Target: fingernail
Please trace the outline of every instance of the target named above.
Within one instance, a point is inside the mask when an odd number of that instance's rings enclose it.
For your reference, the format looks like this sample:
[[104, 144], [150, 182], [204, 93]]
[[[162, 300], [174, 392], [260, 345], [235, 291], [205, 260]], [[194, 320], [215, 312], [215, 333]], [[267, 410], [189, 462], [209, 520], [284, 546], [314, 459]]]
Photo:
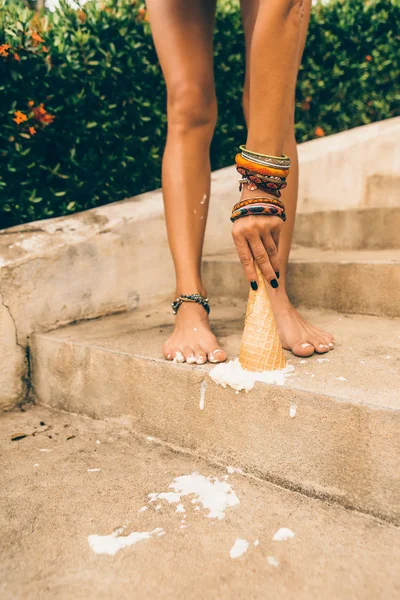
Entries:
[[281, 278], [280, 277], [280, 273], [279, 272], [275, 272], [277, 279]]
[[301, 348], [305, 349], [305, 348], [313, 346], [309, 343], [303, 343], [302, 345], [301, 343]]
[[275, 279], [274, 279], [270, 281], [270, 285], [275, 289], [278, 288], [278, 284], [279, 285], [277, 280]]
[[252, 281], [251, 280], [250, 285], [253, 291], [257, 291], [258, 287], [258, 285], [256, 281]]

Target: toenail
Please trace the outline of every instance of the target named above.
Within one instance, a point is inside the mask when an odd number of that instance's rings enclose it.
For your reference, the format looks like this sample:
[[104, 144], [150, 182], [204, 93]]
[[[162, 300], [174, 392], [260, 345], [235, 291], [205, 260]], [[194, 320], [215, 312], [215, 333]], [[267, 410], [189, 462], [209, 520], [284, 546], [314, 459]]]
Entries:
[[185, 359], [182, 353], [181, 352], [177, 352], [173, 360], [173, 362], [177, 363], [181, 363], [185, 362]]
[[192, 364], [196, 363], [196, 359], [194, 355], [190, 355], [186, 360], [186, 361], [188, 364]]
[[309, 343], [303, 343], [302, 345], [301, 343], [301, 348], [306, 349], [304, 348], [311, 347], [313, 346]]
[[329, 347], [334, 347], [334, 344], [333, 343], [329, 343]]
[[277, 280], [276, 279], [272, 279], [270, 282], [270, 284], [274, 289], [278, 288], [278, 284], [279, 285]]
[[202, 364], [206, 362], [206, 358], [204, 357], [198, 356], [196, 359], [196, 363], [198, 364]]
[[319, 344], [319, 348], [328, 348], [328, 346], [323, 344]]
[[251, 289], [254, 291], [257, 291], [258, 287], [258, 286], [257, 282], [253, 280], [253, 281], [250, 282]]

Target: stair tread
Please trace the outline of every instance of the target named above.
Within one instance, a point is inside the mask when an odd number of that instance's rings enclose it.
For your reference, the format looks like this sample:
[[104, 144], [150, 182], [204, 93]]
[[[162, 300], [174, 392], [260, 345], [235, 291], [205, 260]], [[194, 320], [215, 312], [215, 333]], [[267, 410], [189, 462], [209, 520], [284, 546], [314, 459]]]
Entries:
[[[164, 598], [218, 599], [279, 598], [306, 600], [317, 598], [344, 599], [395, 598], [399, 579], [394, 566], [399, 559], [399, 529], [393, 526], [325, 502], [301, 495], [227, 469], [228, 463], [213, 465], [194, 455], [184, 454], [149, 437], [133, 435], [128, 423], [92, 420], [85, 417], [33, 407], [23, 412], [6, 413], [0, 425], [0, 455], [4, 457], [2, 469], [4, 516], [2, 520], [3, 541], [2, 584], [8, 598], [83, 598], [87, 599], [136, 597], [142, 600]], [[236, 505], [222, 507], [222, 518], [210, 518], [211, 506], [196, 496], [197, 504], [186, 494], [179, 499], [186, 513], [177, 512], [178, 503], [170, 503], [164, 498], [149, 504], [149, 494], [172, 491], [169, 487], [174, 478], [194, 473], [216, 479], [238, 499]], [[121, 549], [113, 556], [95, 554], [89, 545], [91, 535], [108, 536], [122, 526], [117, 534], [123, 539], [134, 531], [147, 532], [162, 527], [166, 534]], [[28, 436], [21, 442], [9, 442], [10, 431], [33, 431], [41, 420], [52, 427], [53, 438]], [[231, 559], [230, 551], [238, 537], [249, 542], [248, 550], [238, 559]], [[272, 541], [274, 534], [282, 527], [291, 529], [296, 536], [286, 541]], [[226, 498], [220, 490], [217, 500]], [[44, 446], [49, 452], [38, 452]], [[95, 467], [99, 472], [87, 472]]]
[[[303, 359], [286, 352], [289, 363], [295, 367], [295, 371], [287, 380], [285, 386], [288, 390], [298, 390], [331, 397], [343, 402], [364, 404], [375, 408], [400, 410], [400, 397], [397, 391], [400, 387], [400, 319], [350, 315], [304, 308], [300, 311], [310, 322], [332, 333], [336, 340], [336, 349], [326, 354]], [[165, 364], [165, 369], [193, 369], [207, 372], [213, 365], [194, 366], [171, 364], [163, 359], [161, 350], [163, 342], [172, 330], [173, 318], [168, 307], [163, 305], [82, 322], [45, 333], [34, 334], [56, 342], [92, 346], [109, 352], [126, 354], [147, 360], [158, 361]], [[245, 302], [219, 300], [213, 303], [211, 316], [214, 329], [222, 345], [227, 351], [230, 359], [237, 357], [242, 333]]]
[[[290, 256], [290, 262], [339, 263], [344, 264], [348, 263], [367, 264], [400, 264], [400, 249], [361, 250], [328, 250], [319, 248], [296, 246], [292, 248]], [[237, 251], [233, 250], [219, 255], [210, 255], [205, 257], [205, 261], [238, 261]]]

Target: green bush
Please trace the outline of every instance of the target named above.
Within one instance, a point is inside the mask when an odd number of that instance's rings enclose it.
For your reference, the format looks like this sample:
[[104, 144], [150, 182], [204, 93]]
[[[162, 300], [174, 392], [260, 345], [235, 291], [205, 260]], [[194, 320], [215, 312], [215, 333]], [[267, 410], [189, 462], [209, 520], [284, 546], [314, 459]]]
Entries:
[[[135, 0], [106, 0], [102, 3], [93, 0], [76, 12], [63, 3], [60, 11], [36, 14], [15, 0], [0, 0], [0, 111], [2, 118], [0, 133], [0, 228], [23, 222], [71, 213], [114, 201], [160, 186], [160, 166], [166, 131], [164, 83], [153, 46], [144, 6]], [[333, 0], [328, 4], [319, 4], [313, 9], [307, 46], [299, 76], [296, 112], [298, 142], [399, 114], [400, 82], [399, 78], [400, 0]], [[235, 149], [245, 139], [245, 127], [242, 114], [241, 97], [244, 74], [244, 46], [239, 10], [236, 2], [227, 0], [219, 5], [215, 33], [215, 70], [219, 109], [219, 119], [211, 150], [213, 169], [232, 163]]]

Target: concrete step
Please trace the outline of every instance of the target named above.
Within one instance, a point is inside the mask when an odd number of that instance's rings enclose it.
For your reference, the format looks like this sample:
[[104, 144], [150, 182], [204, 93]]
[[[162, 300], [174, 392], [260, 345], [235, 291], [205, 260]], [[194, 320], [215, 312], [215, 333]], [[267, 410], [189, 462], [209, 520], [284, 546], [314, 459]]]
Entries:
[[[294, 304], [333, 310], [341, 312], [389, 317], [400, 317], [400, 249], [372, 251], [327, 251], [319, 249], [298, 247], [293, 249], [291, 254], [288, 275], [289, 294]], [[204, 272], [205, 284], [208, 290], [213, 290], [221, 295], [245, 299], [248, 295], [248, 284], [244, 277], [242, 268], [235, 251], [224, 255], [207, 257], [204, 262]]]
[[[291, 492], [257, 479], [227, 469], [225, 465], [210, 464], [195, 455], [185, 454], [156, 440], [134, 435], [126, 423], [105, 421], [101, 422], [35, 407], [23, 413], [6, 413], [0, 418], [1, 514], [1, 595], [3, 600], [20, 599], [60, 600], [68, 598], [126, 600], [133, 597], [143, 600], [175, 599], [180, 600], [248, 600], [252, 599], [323, 600], [360, 600], [393, 599], [399, 596], [399, 570], [394, 567], [400, 561], [400, 533], [398, 528], [373, 518]], [[149, 494], [174, 491], [168, 486], [178, 477], [186, 476], [190, 492], [195, 473], [204, 485], [210, 505], [196, 494], [150, 502]], [[285, 541], [272, 540], [281, 528], [289, 529], [295, 536]], [[210, 506], [230, 498], [232, 502], [210, 517]], [[133, 544], [134, 532], [153, 532], [159, 527], [159, 532]], [[37, 434], [18, 441], [9, 441], [15, 431]], [[244, 553], [240, 556], [231, 551], [234, 546]], [[102, 549], [116, 554], [99, 554]]]
[[327, 249], [332, 250], [375, 250], [395, 248], [400, 248], [400, 206], [395, 207], [382, 207], [363, 209], [331, 210], [297, 214], [294, 236], [294, 243], [301, 246]]
[[[162, 341], [172, 332], [173, 318], [167, 306], [147, 311], [141, 310], [82, 323], [45, 333], [36, 333], [31, 339], [32, 385], [36, 402], [59, 409], [88, 415], [96, 419], [129, 416], [133, 427], [141, 432], [194, 451], [209, 459], [235, 464], [248, 472], [287, 488], [312, 496], [324, 498], [400, 524], [400, 397], [400, 321], [305, 310], [304, 315], [313, 323], [333, 333], [338, 347], [328, 355], [302, 360], [287, 353], [296, 370], [283, 387], [259, 384], [250, 393], [238, 395], [213, 383], [208, 376], [210, 366], [191, 366], [171, 363], [164, 360], [161, 353]], [[216, 333], [231, 358], [237, 355], [242, 331], [245, 302], [227, 302], [213, 304], [212, 319]], [[296, 417], [290, 418], [290, 406], [296, 406]], [[205, 410], [199, 410], [202, 396], [205, 400]]]

